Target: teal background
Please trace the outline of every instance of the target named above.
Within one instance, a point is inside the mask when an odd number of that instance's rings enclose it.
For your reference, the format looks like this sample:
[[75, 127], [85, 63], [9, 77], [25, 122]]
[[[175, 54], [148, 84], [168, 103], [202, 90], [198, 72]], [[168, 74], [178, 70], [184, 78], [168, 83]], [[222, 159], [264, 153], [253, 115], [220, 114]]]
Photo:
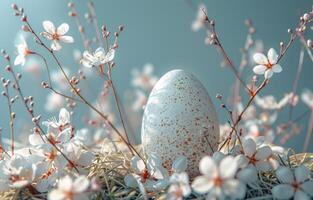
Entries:
[[[214, 97], [216, 93], [227, 95], [234, 80], [233, 74], [226, 68], [219, 67], [221, 58], [214, 48], [204, 44], [205, 33], [201, 31], [195, 33], [191, 31], [190, 26], [196, 14], [192, 7], [186, 1], [178, 0], [161, 0], [157, 1], [147, 0], [126, 1], [118, 0], [95, 0], [99, 23], [104, 23], [113, 31], [121, 24], [125, 24], [125, 29], [119, 40], [119, 48], [115, 60], [118, 66], [114, 71], [113, 75], [119, 94], [123, 97], [124, 92], [130, 88], [131, 72], [133, 68], [141, 68], [147, 62], [155, 64], [155, 74], [159, 77], [171, 69], [180, 68], [191, 72], [199, 78], [207, 89], [217, 107], [220, 119], [223, 123], [227, 119], [224, 110], [220, 109]], [[205, 1], [210, 17], [215, 19], [217, 30], [227, 52], [238, 66], [240, 59], [239, 47], [243, 46], [246, 35], [245, 19], [250, 18], [253, 22], [258, 31], [255, 37], [263, 40], [266, 50], [271, 47], [279, 49], [279, 41], [288, 41], [287, 28], [296, 26], [300, 16], [311, 8], [313, 1], [303, 0], [298, 1], [290, 0], [262, 1], [252, 0], [223, 1], [218, 0]], [[76, 66], [72, 58], [72, 49], [83, 49], [74, 21], [68, 15], [67, 1], [53, 0], [19, 0], [14, 2], [20, 6], [24, 7], [30, 21], [37, 32], [42, 31], [42, 20], [52, 20], [57, 25], [63, 22], [69, 23], [71, 27], [69, 33], [77, 41], [73, 44], [65, 45], [62, 51], [57, 53], [63, 64], [73, 70]], [[279, 99], [291, 89], [298, 61], [300, 46], [297, 41], [287, 53], [281, 63], [284, 72], [273, 76], [271, 83], [261, 94], [273, 94]], [[15, 51], [14, 42], [16, 35], [22, 24], [18, 18], [14, 17], [10, 6], [13, 1], [0, 1], [0, 48], [4, 48], [13, 56]], [[26, 95], [34, 95], [36, 104], [36, 111], [42, 114], [43, 120], [58, 114], [58, 111], [51, 113], [46, 113], [43, 107], [47, 91], [40, 88], [41, 80], [34, 79], [26, 74], [21, 83]], [[304, 87], [313, 90], [312, 78], [313, 67], [306, 54], [305, 57], [303, 70], [299, 84], [299, 93]], [[308, 117], [301, 121], [305, 129], [300, 134], [294, 137], [287, 143], [287, 147], [293, 147], [299, 152], [302, 148]], [[5, 99], [0, 96], [0, 124], [4, 129], [4, 134], [7, 135], [8, 130], [7, 109]], [[16, 123], [20, 132], [25, 123], [31, 123], [29, 117], [25, 115], [24, 108], [18, 104], [14, 109], [18, 117]], [[74, 1], [82, 17], [86, 10], [86, 1]], [[0, 76], [6, 76], [4, 59], [0, 59]], [[295, 109], [295, 116], [303, 112], [306, 108], [301, 101], [300, 106]], [[93, 85], [96, 92], [101, 88], [101, 80], [95, 79]], [[77, 127], [82, 127], [81, 121], [77, 116], [74, 120]], [[30, 40], [31, 46], [41, 52], [45, 52], [41, 48], [35, 45]], [[91, 31], [86, 30], [89, 35], [94, 32], [90, 25]], [[82, 114], [85, 110], [79, 108], [78, 112]], [[49, 57], [50, 68], [54, 65]], [[202, 1], [193, 1], [196, 6]], [[252, 74], [251, 67], [246, 74]], [[15, 70], [20, 70], [21, 66], [16, 66]], [[313, 141], [309, 149], [313, 150]], [[90, 94], [89, 99], [95, 99]], [[312, 30], [311, 35], [306, 37], [312, 37]]]

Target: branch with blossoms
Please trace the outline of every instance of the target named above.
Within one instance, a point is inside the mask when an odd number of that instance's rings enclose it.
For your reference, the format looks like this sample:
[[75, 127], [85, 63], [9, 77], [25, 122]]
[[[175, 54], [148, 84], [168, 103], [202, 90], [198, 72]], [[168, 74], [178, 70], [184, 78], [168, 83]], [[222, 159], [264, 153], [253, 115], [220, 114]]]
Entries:
[[[260, 53], [256, 53], [253, 57], [254, 60], [258, 65], [253, 68], [253, 72], [258, 75], [264, 74], [265, 79], [258, 87], [254, 88], [255, 86], [249, 87], [241, 77], [242, 65], [240, 65], [239, 72], [233, 62], [227, 54], [222, 44], [216, 31], [216, 25], [214, 20], [210, 19], [204, 6], [200, 6], [199, 9], [197, 18], [193, 25], [193, 29], [197, 30], [202, 27], [205, 28], [208, 35], [205, 42], [210, 45], [214, 45], [221, 54], [224, 60], [226, 65], [228, 65], [234, 74], [237, 80], [245, 89], [249, 96], [249, 99], [242, 111], [238, 115], [230, 116], [231, 120], [234, 121], [233, 125], [231, 126], [231, 130], [226, 140], [220, 145], [220, 149], [224, 148], [225, 145], [230, 143], [234, 131], [238, 137], [237, 131], [237, 127], [247, 109], [251, 105], [255, 98], [268, 83], [270, 78], [272, 77], [274, 73], [279, 73], [283, 70], [279, 63], [298, 36], [302, 36], [305, 30], [306, 25], [311, 22], [311, 15], [312, 11], [308, 14], [304, 14], [300, 19], [298, 26], [297, 26], [294, 31], [288, 28], [289, 40], [286, 45], [281, 41], [280, 46], [279, 55], [272, 47], [268, 52], [267, 56]], [[255, 29], [251, 26], [251, 22], [249, 20], [246, 24], [248, 25], [250, 34], [254, 33]], [[235, 96], [234, 97], [233, 103], [236, 103], [235, 99], [239, 98]], [[237, 138], [241, 144], [239, 137]], [[234, 116], [237, 119], [233, 120]], [[308, 49], [307, 45], [304, 46]], [[257, 80], [254, 77], [253, 80]], [[302, 42], [303, 44], [303, 37]]]
[[[65, 72], [59, 60], [54, 52], [60, 50], [62, 47], [59, 42], [60, 41], [67, 43], [73, 43], [73, 37], [64, 35], [69, 29], [68, 25], [64, 23], [57, 28], [49, 21], [44, 21], [43, 25], [46, 31], [41, 33], [43, 36], [52, 41], [51, 45], [51, 49], [47, 46], [45, 44], [38, 35], [33, 29], [28, 20], [26, 15], [18, 9], [16, 5], [12, 6], [17, 16], [21, 16], [21, 21], [25, 23], [28, 28], [29, 32], [32, 33], [36, 40], [36, 42], [49, 52], [55, 62], [65, 78], [68, 83], [77, 96], [90, 108], [99, 114], [106, 122], [119, 136], [125, 143], [131, 152], [141, 156], [135, 148], [131, 145], [129, 141], [126, 140], [118, 130], [107, 118], [107, 117], [96, 108], [83, 97], [79, 89], [74, 86]], [[103, 50], [99, 49], [100, 50], [95, 52], [94, 56], [90, 55], [86, 51], [84, 56], [85, 60], [81, 60], [86, 66], [91, 67], [95, 65], [96, 63], [100, 61], [99, 68], [101, 73], [103, 73], [103, 64], [111, 62], [114, 57], [114, 48], [107, 55]], [[100, 57], [104, 55], [104, 58]]]

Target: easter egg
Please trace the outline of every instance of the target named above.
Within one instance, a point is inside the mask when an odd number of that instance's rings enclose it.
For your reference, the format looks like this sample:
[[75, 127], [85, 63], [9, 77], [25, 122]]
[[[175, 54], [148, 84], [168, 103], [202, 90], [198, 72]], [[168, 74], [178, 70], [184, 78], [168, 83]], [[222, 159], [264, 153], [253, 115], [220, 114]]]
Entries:
[[186, 156], [188, 160], [188, 166], [187, 171], [191, 177], [199, 174], [199, 162], [202, 157], [206, 155], [211, 155], [218, 149], [219, 133], [219, 126], [217, 114], [213, 104], [206, 90], [199, 80], [193, 75], [182, 70], [172, 70], [164, 75], [156, 84], [150, 94], [144, 112], [141, 133], [142, 146], [144, 152], [147, 157], [151, 154], [158, 154], [163, 160], [163, 165], [170, 171], [172, 163], [178, 156]]

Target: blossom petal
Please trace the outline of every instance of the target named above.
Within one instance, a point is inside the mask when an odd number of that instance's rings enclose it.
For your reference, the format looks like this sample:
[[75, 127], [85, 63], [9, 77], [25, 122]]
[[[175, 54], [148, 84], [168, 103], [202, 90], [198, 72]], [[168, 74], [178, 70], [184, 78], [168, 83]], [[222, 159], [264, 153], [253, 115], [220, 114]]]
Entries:
[[66, 23], [62, 23], [57, 29], [58, 36], [59, 35], [63, 35], [67, 33], [69, 29], [69, 25]]
[[76, 179], [75, 180], [73, 184], [73, 188], [75, 191], [76, 192], [80, 193], [85, 191], [89, 186], [89, 181], [87, 177], [85, 176], [80, 176]]
[[124, 177], [124, 181], [127, 187], [137, 187], [138, 185], [138, 183], [136, 179], [133, 175], [129, 174], [128, 174]]
[[234, 158], [230, 156], [226, 156], [220, 163], [219, 168], [219, 173], [222, 178], [232, 178], [234, 177], [236, 172], [238, 168], [238, 164], [236, 163]]
[[278, 55], [275, 49], [274, 48], [270, 48], [267, 55], [268, 57], [269, 62], [272, 64], [276, 64], [277, 63]]
[[74, 41], [73, 37], [69, 36], [60, 36], [59, 38], [62, 42], [67, 43], [73, 43]]
[[264, 147], [260, 147], [257, 152], [255, 156], [257, 160], [263, 160], [268, 158], [272, 153], [272, 151], [270, 147], [268, 146], [262, 146]]
[[280, 73], [282, 71], [282, 67], [278, 64], [276, 64], [273, 66], [272, 67], [273, 72], [278, 73]]
[[25, 63], [25, 57], [21, 55], [19, 55], [15, 58], [14, 63], [14, 65], [22, 65], [22, 67]]
[[268, 64], [268, 60], [266, 56], [264, 54], [260, 53], [257, 53], [253, 55], [253, 58], [256, 63], [261, 65], [265, 65]]
[[275, 198], [280, 199], [287, 199], [291, 198], [294, 194], [294, 191], [292, 187], [288, 184], [281, 184], [276, 186], [272, 189], [272, 193]]
[[63, 192], [59, 190], [52, 190], [48, 195], [48, 199], [51, 200], [64, 200], [66, 198], [66, 194]]
[[64, 108], [63, 107], [60, 111], [59, 116], [59, 122], [62, 126], [63, 125], [70, 123], [70, 113]]
[[232, 179], [227, 181], [222, 185], [223, 191], [227, 196], [231, 196], [239, 199], [243, 199], [245, 197], [246, 191], [246, 186], [241, 183], [238, 180]]
[[202, 158], [199, 164], [199, 169], [201, 173], [209, 177], [212, 177], [218, 174], [218, 169], [215, 162], [211, 157], [207, 156], [206, 156]]
[[294, 199], [295, 200], [310, 200], [311, 198], [304, 192], [300, 190], [298, 190], [295, 192]]
[[271, 170], [271, 166], [269, 162], [267, 161], [258, 161], [256, 164], [256, 168], [260, 171], [265, 172]]
[[54, 25], [51, 21], [43, 21], [43, 24], [42, 24], [46, 32], [51, 33], [49, 34], [54, 34], [56, 30], [55, 26]]
[[200, 177], [196, 177], [192, 184], [192, 188], [198, 193], [202, 194], [206, 193], [212, 189], [214, 185], [213, 181], [212, 181], [205, 176], [198, 176]]
[[53, 49], [55, 51], [59, 51], [62, 47], [58, 41], [57, 40], [53, 40], [51, 44], [51, 49]]
[[267, 79], [271, 78], [273, 74], [273, 73], [272, 69], [267, 69], [264, 74], [264, 77]]
[[250, 157], [255, 154], [256, 150], [256, 144], [253, 139], [249, 138], [247, 140], [243, 141], [243, 148], [245, 155], [246, 155]]
[[139, 174], [141, 171], [145, 169], [145, 165], [143, 161], [137, 156], [134, 156], [131, 160], [131, 166], [135, 171], [135, 172]]
[[313, 188], [312, 190], [313, 186], [313, 181], [308, 181], [306, 182], [302, 184], [301, 184], [300, 188], [301, 187], [303, 191], [304, 191], [312, 196], [313, 196]]
[[267, 66], [262, 65], [258, 65], [254, 67], [253, 70], [254, 73], [259, 75], [264, 74], [267, 68], [265, 67]]
[[73, 188], [73, 182], [71, 178], [67, 175], [68, 176], [66, 176], [61, 179], [60, 180], [58, 183], [58, 188], [62, 188], [62, 190], [67, 191], [71, 191]]
[[295, 170], [295, 177], [298, 182], [303, 182], [309, 178], [310, 172], [308, 168], [302, 165], [298, 167]]
[[34, 134], [30, 134], [28, 138], [29, 139], [29, 143], [34, 146], [38, 145], [43, 144], [46, 142], [42, 140], [44, 139], [38, 134], [40, 133], [32, 133]]
[[253, 167], [247, 167], [247, 168], [240, 170], [237, 174], [238, 179], [245, 183], [250, 183], [254, 182], [258, 180], [257, 170]]
[[283, 183], [292, 183], [294, 181], [294, 177], [292, 172], [290, 168], [286, 167], [281, 167], [277, 169], [276, 174], [277, 178]]
[[114, 58], [115, 54], [115, 50], [114, 49], [110, 49], [107, 53], [104, 58], [101, 62], [102, 63], [106, 63], [111, 62]]
[[177, 173], [179, 173], [185, 171], [187, 168], [187, 158], [184, 156], [178, 156], [180, 157], [176, 158], [172, 165], [172, 169]]

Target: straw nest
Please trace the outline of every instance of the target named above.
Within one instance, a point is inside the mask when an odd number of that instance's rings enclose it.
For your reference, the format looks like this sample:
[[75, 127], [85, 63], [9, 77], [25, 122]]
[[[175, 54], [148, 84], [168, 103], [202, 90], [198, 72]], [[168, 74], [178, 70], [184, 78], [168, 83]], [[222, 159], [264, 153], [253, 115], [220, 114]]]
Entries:
[[[92, 165], [89, 168], [89, 177], [98, 177], [102, 186], [102, 191], [93, 195], [93, 199], [97, 200], [106, 199], [145, 199], [139, 191], [135, 189], [127, 188], [124, 183], [124, 176], [129, 173], [130, 161], [131, 156], [120, 152], [101, 154], [97, 154]], [[274, 172], [259, 174], [259, 181], [257, 185], [248, 187], [247, 192], [246, 199], [255, 200], [272, 199], [271, 190], [278, 182]], [[295, 167], [302, 164], [309, 168], [313, 173], [313, 153], [302, 153], [289, 156], [286, 164], [292, 167]], [[43, 199], [39, 197], [31, 196], [29, 192], [25, 190], [12, 190], [0, 193], [0, 199], [16, 200], [17, 199]], [[165, 191], [162, 193], [147, 193], [149, 199], [156, 199], [160, 200], [165, 199]], [[199, 197], [193, 195], [187, 199], [199, 199]]]

